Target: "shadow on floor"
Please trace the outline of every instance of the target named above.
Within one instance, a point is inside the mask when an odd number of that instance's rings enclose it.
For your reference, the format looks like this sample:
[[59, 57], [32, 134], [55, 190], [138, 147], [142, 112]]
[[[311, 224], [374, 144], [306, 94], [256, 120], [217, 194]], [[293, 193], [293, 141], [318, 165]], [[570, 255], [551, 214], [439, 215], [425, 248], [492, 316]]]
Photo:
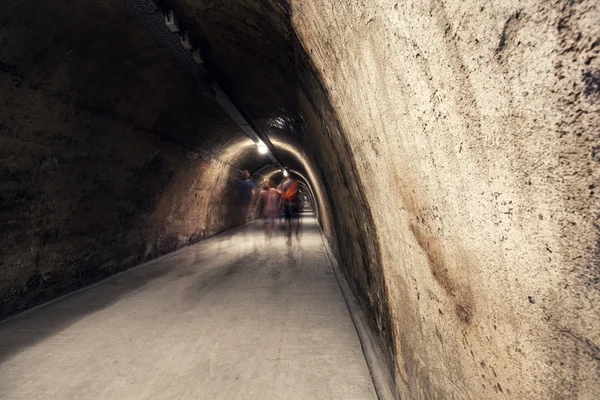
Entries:
[[[227, 261], [224, 267], [203, 270], [196, 265], [213, 259], [214, 255], [197, 250], [208, 241], [214, 241], [218, 250], [221, 242], [225, 242], [225, 255], [230, 245], [239, 246], [234, 240], [240, 240], [240, 236], [249, 231], [249, 236], [262, 237], [262, 221], [252, 221], [247, 228], [236, 228], [202, 242], [180, 249], [157, 260], [137, 266], [107, 278], [91, 286], [65, 296], [4, 321], [0, 321], [0, 363], [5, 360], [31, 346], [53, 336], [89, 315], [102, 310], [150, 285], [152, 281], [159, 279], [174, 271], [174, 279], [184, 278], [194, 274], [199, 274], [190, 290], [194, 293], [187, 297], [194, 302], [198, 302], [225, 282], [228, 278], [247, 266], [256, 253], [249, 253]], [[303, 231], [319, 234], [316, 223], [303, 223]], [[298, 267], [298, 261], [290, 251], [288, 255], [288, 266]], [[303, 213], [302, 219], [312, 219], [312, 213]], [[271, 273], [278, 276], [282, 271], [275, 269]], [[76, 296], [77, 302], [67, 301]], [[31, 328], [33, 319], [38, 326]], [[284, 236], [281, 230], [277, 235]]]
[[[25, 312], [0, 323], [0, 362], [19, 352], [23, 349], [39, 342], [67, 328], [85, 316], [108, 307], [129, 294], [146, 286], [152, 281], [162, 277], [173, 270], [174, 264], [167, 260], [163, 263], [145, 266], [139, 266], [108, 278], [96, 284]], [[68, 306], [65, 301], [76, 295], [79, 301], [75, 306]], [[28, 322], [34, 318], [40, 323], [34, 330]], [[119, 281], [127, 281], [127, 284], [119, 284]], [[143, 269], [143, 274], [139, 271]]]

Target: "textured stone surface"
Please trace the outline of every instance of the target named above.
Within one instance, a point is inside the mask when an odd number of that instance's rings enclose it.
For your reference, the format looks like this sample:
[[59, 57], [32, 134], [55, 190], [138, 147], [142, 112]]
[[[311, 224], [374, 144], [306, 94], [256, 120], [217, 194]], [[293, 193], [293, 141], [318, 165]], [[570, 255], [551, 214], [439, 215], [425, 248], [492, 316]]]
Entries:
[[[599, 106], [597, 86], [600, 11], [596, 2], [508, 1], [482, 4], [459, 1], [293, 1], [292, 23], [321, 77], [340, 125], [328, 123], [333, 135], [338, 125], [353, 162], [341, 157], [342, 170], [355, 171], [376, 229], [372, 234], [379, 243], [379, 265], [386, 289], [374, 294], [359, 272], [350, 271], [364, 296], [387, 302], [393, 333], [386, 338], [394, 353], [396, 384], [403, 398], [419, 399], [510, 398], [598, 398], [600, 394], [600, 299], [598, 245], [598, 184]], [[346, 149], [334, 141], [338, 153]], [[345, 262], [348, 251], [340, 251]]]
[[120, 0], [109, 2], [87, 2], [79, 5], [57, 1], [44, 2], [24, 1], [12, 4], [2, 15], [0, 22], [0, 144], [2, 151], [0, 162], [0, 272], [0, 314], [6, 315], [221, 231], [231, 225], [228, 197], [231, 171], [258, 166], [252, 142], [240, 133], [213, 101], [200, 98], [190, 77], [181, 72], [170, 54], [159, 46]]

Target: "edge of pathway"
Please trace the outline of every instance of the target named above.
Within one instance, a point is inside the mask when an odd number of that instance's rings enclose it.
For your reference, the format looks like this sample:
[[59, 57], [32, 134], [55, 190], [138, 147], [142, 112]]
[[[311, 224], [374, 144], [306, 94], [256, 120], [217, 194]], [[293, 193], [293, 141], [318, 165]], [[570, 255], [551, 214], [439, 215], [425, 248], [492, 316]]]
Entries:
[[356, 297], [350, 287], [343, 272], [326, 239], [320, 224], [317, 223], [326, 252], [351, 316], [354, 325], [358, 335], [368, 368], [370, 372], [376, 393], [379, 400], [391, 400], [396, 398], [393, 394], [393, 380], [386, 362], [383, 350], [375, 333], [371, 328], [365, 315]]

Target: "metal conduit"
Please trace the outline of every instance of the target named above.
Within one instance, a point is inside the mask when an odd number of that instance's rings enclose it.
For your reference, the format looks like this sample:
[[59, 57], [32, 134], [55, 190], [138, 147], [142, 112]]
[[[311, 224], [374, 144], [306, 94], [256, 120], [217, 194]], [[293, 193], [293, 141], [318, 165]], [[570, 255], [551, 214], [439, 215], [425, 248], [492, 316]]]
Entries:
[[[199, 65], [194, 61], [192, 53], [182, 45], [178, 34], [171, 31], [165, 24], [165, 15], [156, 5], [153, 0], [123, 0], [126, 4], [142, 21], [159, 41], [164, 46], [171, 51], [171, 52], [178, 61], [200, 85], [206, 85], [207, 79], [211, 76], [206, 69]], [[214, 99], [219, 105], [240, 128], [245, 134], [257, 144], [262, 143], [262, 140], [235, 106], [229, 99], [217, 83], [213, 83], [211, 87], [214, 92]], [[283, 169], [282, 165], [272, 152], [272, 145], [269, 143], [265, 143], [269, 149], [267, 156], [273, 164]]]

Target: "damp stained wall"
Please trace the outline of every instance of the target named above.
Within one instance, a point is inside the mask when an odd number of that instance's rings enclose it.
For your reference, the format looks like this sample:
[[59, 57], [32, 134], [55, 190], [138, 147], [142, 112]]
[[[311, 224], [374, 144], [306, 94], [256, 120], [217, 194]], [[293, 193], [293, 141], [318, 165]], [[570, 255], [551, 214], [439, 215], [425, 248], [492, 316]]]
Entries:
[[0, 316], [7, 316], [207, 237], [236, 225], [236, 210], [231, 203], [231, 181], [240, 169], [258, 167], [255, 146], [212, 101], [199, 96], [192, 78], [178, 71], [180, 66], [129, 11], [123, 1], [80, 3], [23, 1], [8, 5], [0, 17]]
[[[597, 1], [496, 1], [483, 3], [464, 1], [292, 1], [291, 22], [324, 90], [309, 93], [325, 93], [332, 110], [319, 113], [327, 127], [314, 135], [329, 136], [339, 159], [320, 158], [327, 175], [355, 175], [354, 203], [334, 202], [334, 213], [357, 215], [357, 224], [373, 227], [357, 231], [364, 243], [376, 243], [377, 254], [364, 261], [362, 270], [347, 269], [356, 291], [370, 310], [389, 351], [398, 396], [407, 399], [577, 398], [592, 399], [600, 397], [600, 232], [598, 228], [600, 169], [600, 93], [598, 89], [600, 38], [600, 11]], [[339, 250], [342, 263], [353, 265], [349, 239]], [[345, 232], [337, 230], [338, 242]]]

